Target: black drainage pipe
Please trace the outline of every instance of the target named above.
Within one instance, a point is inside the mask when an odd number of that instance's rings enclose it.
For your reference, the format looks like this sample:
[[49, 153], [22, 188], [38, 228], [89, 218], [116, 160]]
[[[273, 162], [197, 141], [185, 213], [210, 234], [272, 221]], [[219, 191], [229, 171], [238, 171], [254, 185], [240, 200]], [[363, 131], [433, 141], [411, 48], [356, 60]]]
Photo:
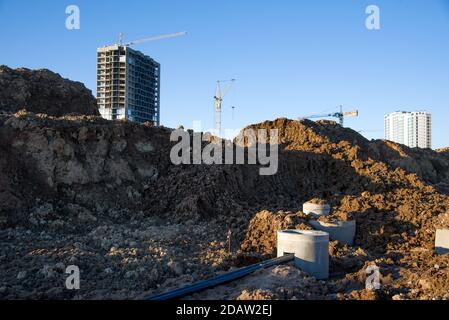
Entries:
[[210, 288], [233, 281], [234, 280], [244, 277], [256, 271], [256, 270], [268, 268], [272, 266], [277, 265], [291, 261], [294, 259], [294, 254], [287, 254], [281, 257], [275, 258], [245, 267], [226, 273], [211, 279], [205, 280], [177, 289], [161, 294], [145, 298], [144, 300], [154, 300], [161, 301], [175, 299], [179, 298]]

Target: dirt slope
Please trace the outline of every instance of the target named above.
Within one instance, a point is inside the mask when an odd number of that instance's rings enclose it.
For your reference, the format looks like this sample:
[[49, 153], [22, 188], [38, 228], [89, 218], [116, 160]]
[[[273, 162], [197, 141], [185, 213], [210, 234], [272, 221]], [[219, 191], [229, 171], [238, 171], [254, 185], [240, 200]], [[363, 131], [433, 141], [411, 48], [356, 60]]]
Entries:
[[96, 106], [96, 101], [91, 92], [81, 83], [64, 79], [58, 74], [46, 69], [36, 70], [31, 70], [24, 68], [12, 69], [6, 66], [0, 66], [0, 111], [12, 112], [16, 112], [23, 109], [35, 113], [42, 113], [54, 116], [61, 116], [69, 114], [96, 115], [100, 115]]
[[[354, 217], [358, 226], [354, 248], [345, 247], [336, 242], [331, 245], [331, 280], [327, 282], [307, 282], [319, 288], [316, 294], [323, 298], [444, 298], [449, 289], [447, 256], [437, 257], [432, 250], [436, 226], [449, 227], [448, 159], [433, 150], [414, 150], [385, 141], [369, 141], [350, 129], [344, 129], [332, 122], [295, 121], [279, 119], [254, 125], [249, 128], [279, 129], [280, 135], [279, 172], [272, 176], [259, 176], [258, 165], [173, 165], [168, 157], [174, 143], [169, 140], [171, 129], [123, 122], [109, 122], [94, 116], [68, 116], [61, 118], [20, 112], [0, 115], [0, 240], [1, 280], [0, 297], [74, 298], [74, 294], [59, 289], [55, 291], [53, 282], [63, 278], [63, 266], [75, 261], [83, 266], [89, 281], [77, 297], [136, 297], [200, 279], [217, 272], [269, 257], [275, 252], [275, 231], [280, 228], [308, 228], [307, 219], [300, 210], [303, 202], [315, 197], [327, 199], [337, 217]], [[375, 263], [381, 267], [385, 285], [381, 291], [373, 295], [364, 291], [364, 271], [367, 265]], [[281, 294], [264, 287], [267, 297], [282, 298], [307, 297], [306, 293]], [[260, 297], [260, 288], [240, 288], [247, 293], [233, 297]], [[227, 252], [226, 234], [232, 229], [231, 253]], [[31, 268], [38, 273], [24, 277], [22, 272]]]

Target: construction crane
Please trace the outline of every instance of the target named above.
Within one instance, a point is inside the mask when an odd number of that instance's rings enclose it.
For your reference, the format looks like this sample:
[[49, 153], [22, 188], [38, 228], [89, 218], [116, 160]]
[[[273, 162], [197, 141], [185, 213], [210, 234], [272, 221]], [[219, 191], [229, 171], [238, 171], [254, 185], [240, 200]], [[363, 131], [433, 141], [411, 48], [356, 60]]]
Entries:
[[179, 32], [175, 33], [160, 35], [148, 37], [141, 39], [129, 42], [130, 43], [123, 44], [123, 42], [124, 34], [122, 33], [119, 34], [119, 45], [122, 46], [122, 45], [127, 46], [127, 47], [132, 45], [144, 43], [145, 42], [154, 41], [171, 38], [182, 36], [187, 34], [187, 32], [182, 31], [184, 32]]
[[299, 120], [306, 119], [320, 118], [333, 117], [338, 119], [340, 124], [343, 128], [344, 124], [344, 118], [347, 117], [357, 117], [359, 114], [358, 110], [347, 112], [343, 112], [343, 107], [339, 105], [340, 111], [338, 112], [327, 114], [317, 115], [313, 115], [305, 117], [299, 118]]
[[[221, 136], [221, 118], [222, 102], [224, 98], [229, 92], [233, 85], [235, 81], [235, 79], [231, 79], [229, 80], [221, 80], [217, 81], [216, 89], [216, 93], [214, 97], [215, 103], [215, 133], [217, 136]], [[221, 88], [223, 83], [226, 83], [225, 87]]]

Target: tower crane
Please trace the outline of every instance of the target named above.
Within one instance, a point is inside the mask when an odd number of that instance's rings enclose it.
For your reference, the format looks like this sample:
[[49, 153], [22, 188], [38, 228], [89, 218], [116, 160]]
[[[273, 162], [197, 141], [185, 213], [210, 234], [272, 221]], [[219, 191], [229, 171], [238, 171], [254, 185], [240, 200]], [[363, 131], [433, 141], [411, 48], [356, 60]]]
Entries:
[[333, 117], [338, 119], [339, 120], [339, 124], [343, 127], [344, 123], [344, 118], [347, 117], [357, 117], [359, 114], [358, 110], [347, 112], [343, 112], [343, 108], [340, 104], [340, 107], [339, 105], [340, 111], [338, 112], [327, 114], [317, 115], [313, 115], [305, 117], [299, 118], [299, 120], [306, 119], [320, 118]]
[[154, 41], [171, 38], [182, 36], [187, 34], [188, 33], [184, 31], [182, 32], [178, 32], [169, 34], [159, 35], [148, 37], [141, 39], [132, 41], [128, 43], [124, 44], [123, 43], [124, 34], [122, 33], [119, 34], [119, 43], [117, 43], [121, 46], [127, 46], [127, 47], [132, 45], [144, 43], [145, 42]]
[[[215, 97], [214, 95], [215, 105], [215, 134], [218, 136], [222, 135], [221, 134], [221, 110], [223, 98], [228, 94], [233, 85], [235, 81], [235, 79], [232, 79], [228, 80], [221, 80], [217, 81], [216, 90]], [[223, 87], [222, 89], [222, 84], [227, 84]]]

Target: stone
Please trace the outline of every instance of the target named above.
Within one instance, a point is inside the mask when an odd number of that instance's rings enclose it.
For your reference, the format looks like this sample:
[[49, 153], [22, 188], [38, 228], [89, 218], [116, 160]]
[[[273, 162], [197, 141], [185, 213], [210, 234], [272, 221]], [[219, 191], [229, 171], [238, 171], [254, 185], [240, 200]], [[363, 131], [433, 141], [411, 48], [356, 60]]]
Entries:
[[20, 271], [17, 276], [17, 280], [24, 280], [22, 279], [26, 278], [27, 274], [27, 272], [25, 271]]
[[135, 146], [138, 151], [142, 153], [148, 153], [153, 151], [154, 149], [153, 145], [149, 142], [139, 142], [135, 143]]

